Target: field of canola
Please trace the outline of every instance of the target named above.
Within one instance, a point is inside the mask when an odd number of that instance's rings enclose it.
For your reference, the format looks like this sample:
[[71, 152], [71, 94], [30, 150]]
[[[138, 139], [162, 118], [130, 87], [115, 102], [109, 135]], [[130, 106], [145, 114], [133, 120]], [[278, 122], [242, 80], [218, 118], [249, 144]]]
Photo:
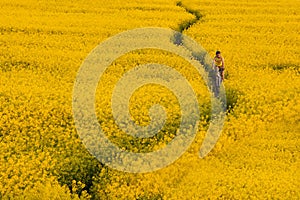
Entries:
[[[300, 2], [296, 0], [237, 1], [231, 0], [199, 0], [167, 1], [159, 0], [109, 1], [105, 0], [93, 1], [68, 1], [40, 0], [14, 1], [2, 0], [0, 4], [1, 9], [0, 22], [0, 199], [300, 199], [299, 185], [300, 95], [300, 53], [300, 15], [299, 10]], [[199, 104], [203, 111], [201, 124], [196, 138], [188, 151], [173, 164], [156, 172], [141, 174], [130, 174], [114, 170], [104, 166], [88, 153], [78, 137], [75, 128], [72, 113], [72, 91], [76, 74], [82, 62], [91, 50], [102, 41], [120, 32], [139, 27], [162, 27], [180, 30], [192, 22], [194, 23], [182, 32], [198, 42], [213, 56], [216, 49], [221, 50], [226, 62], [225, 86], [229, 108], [224, 128], [220, 139], [211, 153], [203, 159], [199, 159], [198, 151], [207, 127], [209, 96], [201, 77], [195, 77], [192, 69], [178, 57], [168, 53], [150, 49], [129, 53], [114, 62], [100, 82], [97, 94], [97, 115], [101, 121], [101, 125], [113, 141], [127, 150], [139, 152], [138, 145], [144, 145], [147, 151], [153, 151], [173, 138], [177, 123], [176, 119], [180, 109], [173, 95], [164, 88], [156, 86], [143, 87], [133, 95], [130, 111], [137, 123], [145, 126], [149, 121], [147, 111], [152, 104], [160, 102], [168, 112], [168, 119], [164, 133], [147, 141], [132, 140], [119, 133], [110, 115], [109, 96], [113, 86], [122, 73], [138, 64], [156, 61], [171, 66], [184, 75], [196, 91]], [[195, 21], [195, 14], [202, 17]]]

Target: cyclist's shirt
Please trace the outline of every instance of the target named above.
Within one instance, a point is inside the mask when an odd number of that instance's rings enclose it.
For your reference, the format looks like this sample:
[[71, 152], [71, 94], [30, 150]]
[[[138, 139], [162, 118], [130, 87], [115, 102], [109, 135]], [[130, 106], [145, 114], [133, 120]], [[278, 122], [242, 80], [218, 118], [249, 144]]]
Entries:
[[216, 66], [220, 68], [221, 66], [222, 68], [222, 57], [218, 58], [219, 57], [215, 57], [214, 60]]

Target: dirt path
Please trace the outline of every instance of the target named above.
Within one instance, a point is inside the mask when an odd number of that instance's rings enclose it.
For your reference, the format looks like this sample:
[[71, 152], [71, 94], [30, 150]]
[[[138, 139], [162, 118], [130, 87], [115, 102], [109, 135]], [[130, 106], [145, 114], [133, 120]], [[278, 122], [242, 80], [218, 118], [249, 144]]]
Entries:
[[190, 14], [194, 15], [194, 19], [187, 21], [185, 21], [180, 24], [179, 23], [178, 31], [182, 33], [184, 31], [189, 29], [192, 25], [196, 23], [200, 20], [202, 16], [200, 12], [196, 10], [194, 10], [188, 7], [181, 2], [183, 1], [179, 1], [175, 4], [178, 6], [186, 10], [186, 12], [190, 13]]

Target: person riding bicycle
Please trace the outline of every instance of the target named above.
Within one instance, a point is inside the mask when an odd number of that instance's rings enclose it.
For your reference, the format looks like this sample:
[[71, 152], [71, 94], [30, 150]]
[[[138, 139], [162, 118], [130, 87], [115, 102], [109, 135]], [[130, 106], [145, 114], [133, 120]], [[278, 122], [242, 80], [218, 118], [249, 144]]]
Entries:
[[217, 67], [221, 77], [222, 82], [224, 79], [224, 74], [225, 66], [224, 59], [221, 55], [221, 52], [220, 51], [216, 51], [216, 57], [215, 55], [213, 65]]

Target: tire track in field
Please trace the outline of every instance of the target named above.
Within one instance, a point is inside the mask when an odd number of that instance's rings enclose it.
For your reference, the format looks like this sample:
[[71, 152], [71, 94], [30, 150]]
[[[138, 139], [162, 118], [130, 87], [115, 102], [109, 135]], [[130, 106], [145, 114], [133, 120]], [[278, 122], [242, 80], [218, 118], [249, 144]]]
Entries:
[[[185, 46], [188, 49], [192, 51], [192, 50], [187, 47], [184, 43], [182, 36], [183, 32], [187, 30], [200, 21], [203, 16], [198, 10], [195, 10], [183, 4], [181, 0], [180, 0], [176, 2], [176, 6], [183, 8], [187, 12], [195, 16], [194, 17], [193, 19], [181, 22], [178, 26], [177, 31], [181, 33], [182, 34], [175, 34], [173, 37], [173, 43], [177, 45]], [[206, 51], [202, 51], [204, 52], [193, 52], [193, 57], [200, 62], [200, 63], [208, 73], [209, 80], [212, 86], [212, 91], [215, 91], [216, 89], [214, 84], [211, 83], [215, 82], [215, 74], [212, 69], [210, 65], [203, 61], [207, 55], [209, 58], [209, 56]], [[238, 94], [240, 94], [240, 92], [234, 89], [229, 88], [226, 94], [227, 99], [226, 100], [226, 108], [230, 113], [236, 105], [236, 104], [238, 100]]]
[[193, 25], [199, 21], [202, 17], [201, 13], [198, 11], [190, 8], [186, 6], [181, 2], [183, 1], [178, 1], [176, 4], [176, 6], [180, 7], [184, 9], [185, 9], [185, 11], [193, 15], [194, 15], [194, 19], [182, 22], [183, 23], [179, 24], [178, 31], [182, 33], [183, 31], [187, 30]]
[[[176, 4], [176, 6], [177, 6], [184, 9], [187, 12], [193, 15], [194, 17], [193, 19], [184, 21], [179, 24], [177, 30], [178, 32], [182, 33], [187, 30], [193, 25], [199, 21], [202, 17], [201, 13], [198, 11], [190, 8], [183, 4], [182, 1], [178, 1]], [[183, 45], [183, 39], [181, 34], [175, 34], [174, 37], [174, 44], [179, 45]]]
[[179, 24], [177, 30], [179, 32], [174, 34], [172, 39], [174, 44], [178, 45], [183, 46], [190, 50], [193, 54], [192, 56], [202, 64], [205, 69], [205, 70], [210, 71], [210, 64], [208, 67], [207, 63], [203, 62], [206, 56], [207, 56], [207, 52], [203, 49], [202, 52], [195, 52], [184, 44], [183, 37], [183, 32], [186, 31], [195, 24], [202, 18], [202, 14], [197, 10], [192, 9], [183, 4], [182, 1], [177, 1], [176, 6], [183, 8], [185, 11], [195, 16], [194, 17], [193, 19], [184, 21]]

